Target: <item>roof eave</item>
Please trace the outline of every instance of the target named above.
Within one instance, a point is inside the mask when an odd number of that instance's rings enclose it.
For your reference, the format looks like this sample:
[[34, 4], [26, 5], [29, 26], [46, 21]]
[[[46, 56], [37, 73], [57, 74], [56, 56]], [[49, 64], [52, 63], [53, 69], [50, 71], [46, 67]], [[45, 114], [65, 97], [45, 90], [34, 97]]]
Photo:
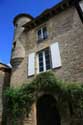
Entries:
[[63, 1], [59, 3], [53, 7], [47, 10], [46, 10], [41, 14], [35, 18], [31, 21], [27, 23], [24, 25], [25, 29], [25, 30], [29, 30], [41, 24], [49, 19], [54, 16], [58, 14], [68, 8], [73, 5], [74, 1], [70, 0], [65, 0], [67, 1]]

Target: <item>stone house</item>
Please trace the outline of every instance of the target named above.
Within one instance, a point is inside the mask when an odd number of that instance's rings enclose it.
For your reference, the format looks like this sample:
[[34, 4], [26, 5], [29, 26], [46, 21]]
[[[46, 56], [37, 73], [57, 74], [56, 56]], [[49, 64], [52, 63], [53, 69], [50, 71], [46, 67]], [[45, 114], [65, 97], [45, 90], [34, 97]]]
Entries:
[[3, 118], [4, 112], [5, 108], [4, 110], [5, 106], [5, 103], [4, 92], [7, 86], [8, 87], [10, 85], [10, 81], [11, 69], [10, 67], [2, 63], [0, 63], [0, 125], [2, 125], [2, 121], [5, 120]]
[[[55, 76], [59, 79], [70, 82], [82, 82], [83, 80], [83, 23], [83, 0], [63, 0], [63, 1], [56, 5], [50, 9], [46, 10], [41, 14], [38, 17], [34, 18], [31, 15], [27, 14], [23, 14], [17, 15], [14, 19], [14, 35], [12, 51], [11, 62], [12, 68], [10, 82], [10, 86], [13, 87], [17, 87], [21, 86], [25, 83], [32, 80], [37, 74], [51, 70], [55, 73]], [[50, 120], [42, 120], [43, 115], [45, 115], [38, 112], [41, 112], [40, 105], [42, 109], [42, 105], [46, 104], [46, 100], [48, 101], [48, 105], [52, 104], [51, 103], [55, 102], [55, 99], [56, 95], [52, 96], [48, 94], [48, 95], [44, 93], [39, 99], [38, 104], [38, 106], [36, 102], [33, 106], [29, 118], [25, 118], [24, 123], [24, 125], [30, 125], [34, 124], [35, 125], [48, 124], [50, 125], [50, 121], [51, 119], [51, 123], [54, 123], [54, 120], [56, 125], [81, 125], [81, 124], [78, 119], [74, 119], [74, 120], [71, 124], [71, 117], [68, 109], [65, 109], [62, 116], [58, 117], [58, 110], [56, 114], [53, 112], [56, 117], [56, 119], [52, 114], [52, 118], [49, 118]], [[48, 106], [48, 108], [44, 107], [48, 110], [48, 114], [52, 113], [52, 112], [49, 111], [50, 107]], [[41, 122], [37, 119], [40, 118]], [[54, 109], [50, 110], [53, 111]]]

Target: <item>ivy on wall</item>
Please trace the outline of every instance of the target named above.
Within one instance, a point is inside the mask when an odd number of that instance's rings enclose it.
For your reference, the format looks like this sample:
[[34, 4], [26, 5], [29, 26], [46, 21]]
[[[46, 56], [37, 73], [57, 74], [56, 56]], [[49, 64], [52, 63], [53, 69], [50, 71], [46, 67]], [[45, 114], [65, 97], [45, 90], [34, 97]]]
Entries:
[[56, 79], [55, 75], [51, 72], [44, 72], [46, 73], [42, 73], [36, 76], [37, 77], [33, 79], [30, 83], [26, 84], [25, 84], [19, 88], [9, 88], [7, 89], [5, 94], [7, 99], [7, 107], [6, 114], [8, 114], [9, 118], [9, 120], [12, 120], [12, 125], [16, 125], [16, 122], [15, 122], [17, 119], [22, 117], [26, 115], [26, 114], [28, 115], [31, 109], [31, 107], [33, 103], [33, 102], [37, 101], [38, 95], [41, 92], [46, 92], [57, 95], [58, 94], [60, 100], [65, 100], [69, 102], [71, 102], [75, 105], [74, 106], [78, 104], [78, 105], [82, 110], [83, 108], [83, 85], [79, 83], [65, 83], [64, 81]]

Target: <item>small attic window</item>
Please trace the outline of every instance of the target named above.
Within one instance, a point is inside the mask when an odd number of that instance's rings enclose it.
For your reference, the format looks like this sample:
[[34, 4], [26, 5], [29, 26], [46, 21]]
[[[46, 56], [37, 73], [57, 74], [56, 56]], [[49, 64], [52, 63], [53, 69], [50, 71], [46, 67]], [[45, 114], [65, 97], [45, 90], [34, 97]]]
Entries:
[[16, 23], [15, 26], [16, 27], [19, 25]]
[[16, 45], [16, 40], [13, 44], [13, 49], [15, 49]]
[[16, 47], [16, 40], [13, 44], [12, 49], [12, 53]]
[[42, 27], [37, 30], [38, 42], [39, 42], [48, 38], [47, 27], [45, 26], [43, 27]]

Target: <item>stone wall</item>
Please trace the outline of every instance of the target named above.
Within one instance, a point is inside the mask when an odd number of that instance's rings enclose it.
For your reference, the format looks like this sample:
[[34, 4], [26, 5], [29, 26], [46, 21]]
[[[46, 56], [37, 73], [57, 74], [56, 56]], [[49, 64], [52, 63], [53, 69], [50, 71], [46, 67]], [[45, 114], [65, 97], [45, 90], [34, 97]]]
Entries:
[[[56, 77], [59, 79], [71, 82], [83, 82], [83, 25], [75, 8], [74, 7], [70, 7], [72, 8], [69, 8], [57, 15], [50, 19], [46, 22], [40, 26], [37, 27], [29, 31], [26, 31], [22, 33], [19, 39], [20, 41], [21, 46], [25, 49], [25, 54], [20, 63], [18, 65], [18, 60], [16, 63], [16, 69], [14, 66], [12, 70], [11, 82], [11, 86], [16, 87], [23, 85], [21, 84], [27, 83], [34, 78], [32, 77], [28, 77], [28, 57], [29, 53], [35, 52], [36, 53], [40, 50], [41, 50], [47, 47], [51, 44], [55, 42], [57, 42], [59, 43], [61, 59], [62, 63], [62, 67], [58, 69], [53, 70], [53, 73], [54, 71]], [[38, 43], [37, 38], [37, 29], [43, 25], [45, 25], [47, 26], [48, 34], [48, 39], [45, 40], [40, 43]], [[77, 122], [77, 119], [74, 119], [69, 116], [67, 117], [69, 118], [65, 119], [65, 116], [62, 121], [62, 125], [79, 125], [79, 122]], [[31, 114], [29, 118], [25, 118], [24, 125], [29, 124], [29, 125], [33, 125], [34, 121], [34, 120], [31, 122], [32, 117], [34, 119]], [[63, 112], [69, 113], [69, 111], [67, 112], [68, 108], [66, 108]], [[36, 119], [36, 113], [35, 115], [33, 110], [32, 108], [32, 114], [34, 114], [34, 116]], [[19, 60], [21, 58], [21, 54], [20, 55], [19, 53], [20, 57], [15, 59]], [[18, 46], [17, 49], [18, 51]], [[30, 118], [30, 123], [29, 121]], [[72, 123], [71, 121], [72, 118]], [[12, 58], [13, 60], [13, 57]]]
[[73, 7], [72, 7], [64, 11], [52, 18], [46, 22], [45, 21], [45, 25], [47, 25], [48, 35], [48, 39], [45, 40], [40, 43], [37, 42], [37, 30], [40, 26], [37, 27], [29, 31], [23, 32], [19, 39], [20, 39], [21, 47], [22, 45], [25, 49], [25, 56], [20, 64], [12, 74], [11, 81], [11, 85], [15, 86], [19, 86], [23, 84], [25, 82], [27, 82], [33, 78], [34, 77], [30, 77], [29, 79], [27, 71], [28, 69], [28, 54], [32, 52], [38, 52], [38, 51], [43, 49], [47, 47], [52, 43], [55, 42], [59, 42], [60, 51], [62, 64], [62, 67], [58, 69], [52, 70], [54, 71], [57, 78], [67, 81], [71, 81], [82, 82], [83, 80], [83, 63], [82, 65], [83, 60], [82, 56], [83, 50], [83, 30], [83, 26], [80, 19], [78, 14], [75, 8]]
[[2, 103], [2, 92], [4, 81], [4, 76], [5, 76], [4, 72], [0, 71], [0, 124], [2, 120], [2, 111], [3, 109], [2, 106], [3, 108]]
[[4, 121], [4, 115], [5, 117], [4, 111], [5, 107], [3, 106], [5, 106], [5, 102], [4, 93], [6, 89], [6, 86], [7, 88], [10, 84], [10, 68], [7, 68], [9, 67], [3, 64], [0, 64], [0, 125], [2, 125], [2, 124]]

